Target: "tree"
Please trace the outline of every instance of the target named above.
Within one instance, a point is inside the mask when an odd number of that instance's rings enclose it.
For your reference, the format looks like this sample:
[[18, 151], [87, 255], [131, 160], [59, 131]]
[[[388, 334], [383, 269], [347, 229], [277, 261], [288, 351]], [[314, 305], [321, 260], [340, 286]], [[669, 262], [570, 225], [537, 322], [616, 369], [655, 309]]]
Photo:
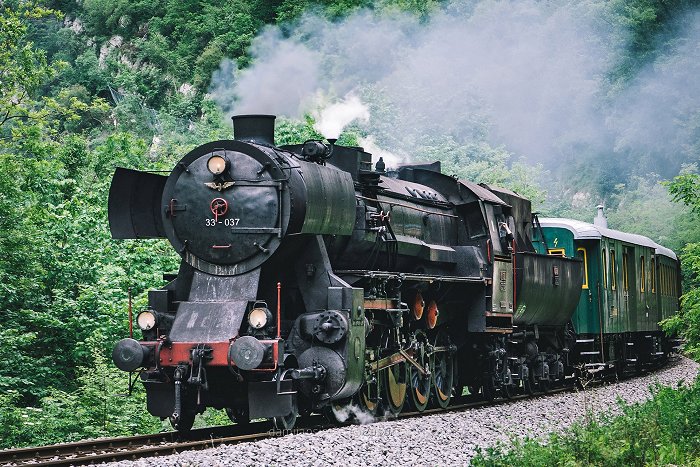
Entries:
[[684, 173], [674, 178], [674, 180], [667, 184], [669, 192], [676, 202], [681, 202], [690, 207], [694, 213], [700, 214], [700, 176], [696, 173]]
[[51, 65], [47, 64], [45, 52], [34, 48], [33, 43], [27, 40], [27, 20], [39, 18], [52, 14], [51, 10], [44, 9], [21, 3], [17, 9], [9, 6], [0, 5], [0, 80], [3, 84], [0, 88], [0, 137], [6, 139], [10, 137], [13, 124], [19, 121], [41, 118], [41, 113], [37, 114], [35, 103], [36, 94], [40, 86], [49, 78], [55, 75], [62, 64], [58, 63]]
[[[689, 243], [684, 248], [681, 255], [684, 293], [681, 298], [681, 308], [680, 313], [664, 322], [664, 327], [669, 331], [674, 332], [686, 339], [686, 351], [696, 359], [700, 359], [700, 243]], [[686, 172], [676, 177], [670, 182], [666, 184], [673, 199], [690, 207], [695, 216], [695, 225], [697, 230], [697, 214], [700, 214], [700, 177], [691, 171], [696, 167], [690, 167]]]

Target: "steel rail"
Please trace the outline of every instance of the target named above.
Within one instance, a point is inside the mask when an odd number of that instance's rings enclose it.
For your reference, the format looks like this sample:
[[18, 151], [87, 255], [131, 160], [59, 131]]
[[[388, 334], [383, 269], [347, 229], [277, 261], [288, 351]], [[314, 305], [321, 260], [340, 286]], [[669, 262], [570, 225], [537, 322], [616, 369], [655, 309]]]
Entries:
[[[265, 421], [247, 424], [213, 427], [198, 429], [182, 435], [174, 431], [154, 434], [89, 440], [53, 445], [4, 450], [0, 450], [0, 466], [39, 465], [43, 466], [80, 465], [124, 459], [133, 459], [161, 454], [162, 455], [192, 449], [211, 447], [224, 443], [232, 443], [250, 441], [287, 434], [275, 429], [271, 422]], [[316, 425], [324, 418], [319, 415], [300, 419], [299, 430], [310, 424]]]

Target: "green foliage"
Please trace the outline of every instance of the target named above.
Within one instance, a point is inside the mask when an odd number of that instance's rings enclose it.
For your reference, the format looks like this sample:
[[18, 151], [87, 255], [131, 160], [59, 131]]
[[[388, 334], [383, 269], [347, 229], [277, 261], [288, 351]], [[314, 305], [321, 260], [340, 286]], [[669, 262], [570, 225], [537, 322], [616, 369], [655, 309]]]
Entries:
[[700, 176], [696, 173], [684, 173], [674, 178], [674, 180], [667, 184], [670, 193], [674, 201], [683, 203], [691, 207], [692, 211], [695, 213], [700, 214]]
[[678, 29], [685, 14], [698, 7], [698, 0], [614, 0], [609, 6], [611, 13], [609, 21], [622, 25], [628, 34], [627, 45], [622, 56], [618, 58], [617, 63], [611, 74], [611, 79], [618, 82], [618, 86], [634, 77], [641, 68], [668, 49], [670, 45], [669, 41], [673, 33]]
[[693, 359], [700, 360], [700, 243], [693, 243], [687, 245], [683, 250], [681, 257], [685, 292], [681, 298], [681, 308], [680, 313], [662, 322], [663, 326], [666, 331], [683, 337], [686, 341], [684, 349]]
[[2, 70], [2, 85], [0, 89], [0, 136], [3, 140], [11, 137], [13, 126], [18, 121], [38, 118], [33, 100], [36, 96], [41, 85], [49, 78], [55, 75], [63, 64], [59, 62], [52, 65], [47, 64], [45, 52], [34, 47], [33, 43], [27, 41], [27, 18], [38, 18], [49, 15], [52, 11], [39, 8], [27, 3], [22, 2], [15, 8], [8, 6], [0, 5], [0, 70]]
[[[689, 243], [682, 249], [681, 260], [684, 293], [681, 298], [681, 308], [680, 313], [666, 320], [662, 323], [666, 331], [682, 336], [686, 340], [685, 351], [695, 359], [700, 361], [700, 241], [693, 239], [694, 243]], [[674, 200], [683, 203], [691, 209], [695, 221], [693, 225], [697, 232], [698, 221], [697, 217], [700, 212], [700, 177], [693, 171], [697, 168], [693, 166], [670, 182], [665, 184]]]
[[[665, 246], [679, 251], [688, 242], [700, 241], [700, 233], [697, 229], [698, 217], [685, 207], [674, 203], [668, 192], [655, 176], [652, 174], [646, 177], [632, 177], [627, 184], [619, 184], [611, 195], [607, 214], [609, 226], [615, 229], [644, 235]], [[592, 218], [592, 212], [587, 217]]]
[[35, 48], [33, 43], [28, 40], [28, 20], [36, 21], [56, 13], [27, 2], [20, 2], [16, 8], [0, 6], [0, 67], [3, 85], [0, 89], [0, 151], [7, 150], [17, 151], [33, 156], [49, 154], [56, 145], [59, 135], [65, 131], [77, 132], [100, 123], [105, 118], [108, 107], [104, 100], [87, 94], [79, 87], [66, 87], [51, 95], [42, 94], [42, 87], [59, 74], [67, 65], [61, 61], [47, 62], [45, 51]]
[[283, 117], [276, 119], [275, 132], [275, 142], [277, 145], [298, 144], [310, 139], [323, 139], [323, 135], [316, 131], [313, 126], [314, 122], [311, 116], [306, 116], [304, 121], [291, 120]]
[[[137, 294], [159, 283], [161, 272], [176, 268], [175, 256], [163, 241], [140, 244], [133, 242], [116, 243], [110, 240], [106, 212], [109, 178], [115, 164], [137, 167], [145, 166], [145, 145], [124, 134], [115, 134], [90, 152], [85, 140], [76, 136], [66, 136], [51, 159], [39, 160], [12, 154], [0, 154], [4, 170], [0, 174], [0, 184], [3, 188], [0, 209], [8, 226], [0, 240], [0, 247], [5, 253], [0, 264], [0, 279], [4, 285], [0, 290], [0, 321], [5, 344], [2, 350], [3, 361], [16, 362], [25, 369], [19, 374], [13, 364], [0, 367], [0, 386], [17, 389], [23, 401], [33, 401], [51, 392], [51, 386], [72, 387], [75, 368], [85, 362], [88, 357], [85, 342], [97, 329], [109, 339], [103, 343], [105, 350], [126, 329], [124, 308], [126, 288], [132, 287]], [[61, 365], [56, 365], [52, 354], [46, 348], [62, 348]], [[18, 384], [18, 374], [22, 375], [22, 385]]]
[[333, 19], [341, 18], [363, 8], [372, 9], [388, 14], [397, 11], [410, 13], [425, 18], [443, 2], [439, 0], [381, 0], [377, 1], [367, 0], [283, 0], [276, 9], [276, 19], [278, 24], [292, 21], [311, 11], [323, 14]]
[[700, 440], [697, 429], [700, 423], [700, 380], [696, 380], [691, 387], [655, 387], [653, 398], [645, 403], [629, 405], [620, 403], [621, 414], [617, 416], [605, 415], [585, 423], [578, 423], [562, 434], [553, 434], [544, 442], [532, 439], [516, 440], [510, 445], [502, 445], [482, 451], [472, 460], [472, 465], [481, 467], [512, 466], [568, 466], [677, 465], [697, 465], [700, 454]]
[[19, 397], [15, 390], [0, 395], [0, 448], [13, 447], [31, 444], [50, 444], [80, 440], [89, 437], [119, 436], [161, 431], [164, 427], [160, 420], [145, 413], [145, 392], [139, 383], [134, 388], [134, 393], [128, 397], [128, 376], [118, 370], [105, 358], [102, 346], [105, 336], [96, 332], [87, 339], [88, 359], [77, 370], [77, 390], [57, 388], [41, 400], [39, 407], [18, 407]]
[[[86, 35], [97, 38], [97, 44], [112, 44], [99, 52], [113, 78], [112, 85], [145, 98], [148, 105], [160, 107], [177, 96], [183, 83], [195, 86], [197, 105], [209, 85], [211, 75], [224, 57], [232, 57], [244, 62], [246, 49], [260, 27], [274, 17], [274, 2], [237, 0], [233, 1], [213, 0], [203, 1], [169, 1], [155, 5], [151, 2], [121, 0], [117, 1], [97, 0], [85, 0], [79, 17], [83, 21]], [[76, 66], [94, 66], [94, 52], [92, 57], [81, 55], [82, 59]], [[93, 83], [95, 89], [103, 87], [103, 83]]]

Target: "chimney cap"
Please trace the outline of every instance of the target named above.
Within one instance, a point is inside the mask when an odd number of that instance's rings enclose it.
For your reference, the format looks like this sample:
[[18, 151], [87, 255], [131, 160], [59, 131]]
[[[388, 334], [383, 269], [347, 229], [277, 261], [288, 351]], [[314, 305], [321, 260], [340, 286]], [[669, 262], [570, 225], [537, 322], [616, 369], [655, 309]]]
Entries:
[[231, 117], [233, 123], [234, 135], [234, 139], [242, 141], [247, 141], [261, 144], [274, 146], [275, 115], [261, 114], [245, 114], [241, 115], [235, 115]]

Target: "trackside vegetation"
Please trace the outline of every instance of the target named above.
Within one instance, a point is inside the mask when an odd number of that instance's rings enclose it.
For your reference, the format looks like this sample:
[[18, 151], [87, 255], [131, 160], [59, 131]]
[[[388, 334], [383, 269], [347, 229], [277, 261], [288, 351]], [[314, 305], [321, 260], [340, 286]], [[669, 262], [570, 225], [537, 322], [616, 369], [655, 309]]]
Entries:
[[675, 388], [669, 387], [658, 387], [653, 389], [654, 397], [645, 403], [630, 405], [621, 404], [620, 415], [594, 418], [590, 422], [575, 424], [563, 434], [553, 434], [545, 441], [530, 439], [515, 441], [510, 446], [502, 445], [482, 451], [472, 461], [472, 466], [491, 467], [520, 466], [524, 467], [547, 466], [577, 467], [588, 466], [700, 465], [700, 436], [697, 429], [700, 419], [700, 380], [696, 380], [692, 385]]

